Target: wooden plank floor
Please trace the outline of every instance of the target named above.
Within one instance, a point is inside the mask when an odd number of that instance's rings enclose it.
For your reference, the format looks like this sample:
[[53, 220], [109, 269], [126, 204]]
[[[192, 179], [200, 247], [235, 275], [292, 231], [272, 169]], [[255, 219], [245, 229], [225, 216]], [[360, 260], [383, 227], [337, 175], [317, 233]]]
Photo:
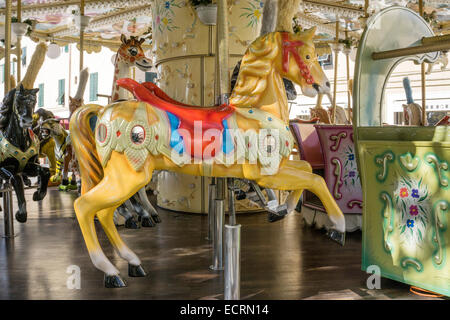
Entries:
[[[107, 289], [103, 287], [103, 274], [92, 266], [72, 206], [76, 193], [62, 193], [52, 188], [46, 198], [40, 204], [31, 200], [33, 190], [27, 190], [29, 218], [26, 224], [15, 223], [15, 229], [18, 236], [12, 241], [0, 237], [0, 299], [223, 299], [223, 273], [209, 271], [212, 250], [205, 238], [207, 234], [207, 217], [202, 215], [182, 214], [159, 209], [163, 222], [155, 228], [143, 228], [138, 230], [118, 229], [127, 244], [141, 259], [148, 274], [147, 278], [128, 278], [127, 273], [127, 264], [114, 252], [100, 226], [96, 223], [100, 242], [106, 254], [118, 268], [129, 285], [124, 289]], [[347, 234], [347, 244], [342, 247], [326, 238], [324, 232], [304, 227], [300, 214], [296, 213], [276, 223], [268, 223], [265, 214], [238, 215], [238, 221], [242, 226], [242, 252], [241, 297], [245, 299], [426, 299], [409, 293], [409, 286], [383, 278], [380, 290], [367, 290], [366, 285], [367, 274], [360, 270], [361, 244], [361, 232]], [[81, 290], [67, 289], [66, 282], [69, 276], [66, 271], [70, 265], [78, 265], [81, 270]], [[3, 234], [3, 217], [0, 221], [0, 234]]]

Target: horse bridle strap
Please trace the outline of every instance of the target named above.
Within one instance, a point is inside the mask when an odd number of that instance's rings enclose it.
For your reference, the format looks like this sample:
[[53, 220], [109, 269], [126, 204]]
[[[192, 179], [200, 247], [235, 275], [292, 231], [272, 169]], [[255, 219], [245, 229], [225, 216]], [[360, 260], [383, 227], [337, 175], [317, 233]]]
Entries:
[[290, 33], [286, 32], [281, 33], [282, 37], [282, 41], [283, 69], [284, 72], [288, 72], [289, 66], [289, 55], [292, 54], [298, 66], [303, 77], [310, 86], [314, 83], [314, 79], [308, 67], [298, 53], [297, 48], [304, 45], [304, 42], [300, 41], [295, 41], [289, 40], [289, 34]]

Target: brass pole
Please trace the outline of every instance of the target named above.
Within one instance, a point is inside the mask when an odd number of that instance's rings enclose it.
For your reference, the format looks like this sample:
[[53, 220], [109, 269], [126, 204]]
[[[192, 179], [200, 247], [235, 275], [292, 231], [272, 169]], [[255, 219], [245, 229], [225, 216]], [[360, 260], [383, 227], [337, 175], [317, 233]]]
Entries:
[[[422, 125], [425, 126], [427, 125], [426, 108], [426, 82], [425, 84], [426, 78], [425, 64], [424, 61], [421, 65], [421, 76], [422, 106]], [[419, 15], [423, 17], [424, 15], [423, 0], [419, 0]]]
[[378, 60], [387, 59], [406, 56], [420, 54], [445, 50], [450, 50], [450, 42], [434, 42], [430, 43], [413, 47], [397, 49], [386, 51], [376, 52], [372, 53], [372, 60]]
[[[218, 36], [216, 40], [217, 42], [217, 52], [219, 64], [219, 93], [222, 99], [224, 96], [229, 94], [230, 90], [229, 64], [229, 55], [228, 32], [228, 19], [227, 4], [226, 0], [219, 0], [218, 3], [217, 31]], [[220, 101], [223, 103], [226, 101]]]
[[[348, 111], [347, 109], [348, 115], [348, 120], [351, 121], [351, 97], [349, 88], [350, 76], [350, 65], [349, 56], [350, 52], [345, 51], [346, 55], [347, 82], [347, 89], [348, 107]], [[346, 30], [345, 32], [346, 40], [348, 40], [348, 31]]]
[[429, 37], [423, 37], [422, 40], [422, 44], [426, 44], [440, 42], [446, 42], [450, 41], [450, 34], [445, 34], [447, 35], [441, 35]]
[[[80, 59], [79, 68], [80, 72], [83, 68], [83, 66], [84, 60], [83, 62], [84, 54], [84, 29], [81, 25], [81, 22], [80, 24]], [[80, 0], [80, 16], [84, 16], [84, 14], [85, 0]]]
[[338, 57], [339, 53], [338, 46], [337, 48], [339, 41], [339, 19], [337, 16], [336, 27], [336, 37], [335, 41], [336, 43], [334, 73], [334, 83], [333, 96], [332, 107], [331, 124], [335, 124], [336, 103], [337, 85], [338, 62]]
[[364, 17], [368, 17], [368, 10], [369, 4], [369, 0], [365, 0], [364, 7]]
[[12, 0], [6, 0], [5, 7], [5, 55], [4, 78], [4, 86], [5, 94], [11, 90], [10, 85], [10, 73], [11, 61], [10, 57], [11, 47], [11, 14]]
[[[219, 104], [228, 103], [228, 97], [230, 90], [230, 79], [228, 70], [229, 64], [228, 29], [228, 21], [227, 0], [219, 0], [217, 3], [217, 12], [216, 35], [216, 71], [218, 71], [217, 77], [218, 85], [216, 88], [218, 88], [218, 100]], [[217, 180], [216, 199], [225, 199], [226, 194], [225, 185], [225, 178], [218, 178]]]
[[[17, 77], [16, 81], [18, 84], [21, 80], [21, 40], [22, 36], [17, 36], [16, 52], [17, 58]], [[22, 22], [21, 19], [21, 0], [17, 0], [17, 20], [18, 22]]]

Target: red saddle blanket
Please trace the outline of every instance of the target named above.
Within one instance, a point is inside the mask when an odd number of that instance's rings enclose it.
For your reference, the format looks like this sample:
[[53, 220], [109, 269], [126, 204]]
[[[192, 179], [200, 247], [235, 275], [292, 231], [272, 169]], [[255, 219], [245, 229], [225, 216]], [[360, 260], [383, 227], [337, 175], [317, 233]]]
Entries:
[[[200, 159], [204, 159], [203, 153], [207, 146], [214, 142], [216, 146], [222, 145], [223, 141], [219, 144], [215, 140], [215, 135], [207, 139], [203, 139], [207, 130], [212, 129], [219, 130], [221, 139], [223, 138], [224, 122], [228, 117], [232, 115], [235, 109], [233, 106], [224, 104], [216, 107], [206, 107], [192, 106], [173, 100], [158, 87], [152, 83], [148, 82], [140, 83], [128, 78], [117, 79], [117, 84], [121, 87], [133, 93], [136, 98], [140, 101], [147, 102], [153, 106], [168, 112], [175, 116], [179, 120], [177, 128], [171, 129], [185, 129], [186, 131], [180, 130], [180, 134], [183, 139], [185, 150], [192, 156]], [[199, 130], [201, 124], [201, 137], [198, 133], [194, 135], [195, 124]], [[210, 156], [215, 156], [215, 151], [213, 150]]]

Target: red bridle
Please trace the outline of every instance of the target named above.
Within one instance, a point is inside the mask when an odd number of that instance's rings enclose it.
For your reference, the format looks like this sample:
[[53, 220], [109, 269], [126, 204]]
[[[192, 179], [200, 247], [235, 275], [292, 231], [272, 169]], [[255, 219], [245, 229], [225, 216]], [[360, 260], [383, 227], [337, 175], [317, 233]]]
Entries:
[[291, 52], [300, 70], [301, 74], [308, 84], [312, 85], [314, 83], [314, 79], [308, 67], [300, 56], [297, 51], [297, 47], [303, 46], [305, 44], [301, 41], [293, 41], [289, 40], [289, 33], [283, 31], [282, 36], [283, 71], [288, 73], [289, 65], [289, 55]]

